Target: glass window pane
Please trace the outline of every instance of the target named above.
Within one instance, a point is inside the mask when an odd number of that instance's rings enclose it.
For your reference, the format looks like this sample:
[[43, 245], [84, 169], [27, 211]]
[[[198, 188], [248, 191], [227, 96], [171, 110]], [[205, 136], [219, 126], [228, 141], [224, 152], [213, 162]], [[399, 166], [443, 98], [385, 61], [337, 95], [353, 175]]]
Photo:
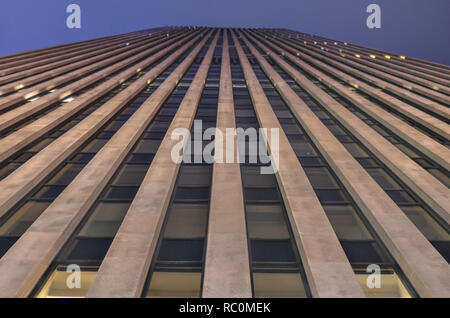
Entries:
[[427, 239], [440, 241], [443, 240], [450, 240], [450, 236], [448, 232], [440, 225], [422, 208], [418, 206], [404, 206], [400, 208], [405, 212], [408, 217], [416, 226], [426, 237]]
[[157, 259], [158, 261], [177, 262], [201, 262], [203, 255], [204, 243], [204, 239], [163, 239], [160, 248]]
[[317, 196], [321, 203], [343, 202], [346, 201], [346, 198], [342, 191], [338, 190], [315, 190]]
[[394, 181], [393, 178], [388, 175], [383, 169], [379, 168], [375, 169], [366, 169], [367, 171], [378, 184], [379, 184], [381, 188], [386, 189], [400, 189], [400, 187], [397, 182]]
[[180, 204], [174, 203], [169, 209], [168, 214], [168, 218], [164, 232], [164, 238], [204, 238], [206, 233], [208, 210], [208, 204]]
[[46, 282], [38, 293], [37, 292], [36, 298], [80, 298], [85, 297], [97, 273], [98, 267], [81, 267], [80, 277], [81, 281], [81, 285], [80, 288], [69, 288], [67, 285], [67, 280], [72, 273], [73, 275], [73, 271], [67, 272], [67, 268], [64, 266], [58, 266], [49, 277]]
[[394, 202], [398, 204], [407, 203], [412, 203], [416, 202], [411, 196], [404, 191], [400, 191], [390, 190], [385, 192], [391, 197], [391, 198]]
[[396, 273], [392, 270], [387, 270], [383, 269], [381, 272], [380, 281], [381, 283], [380, 288], [369, 288], [367, 282], [370, 274], [362, 273], [357, 273], [356, 276], [366, 296], [373, 298], [379, 297], [384, 298], [410, 298], [411, 296], [405, 286]]
[[157, 151], [161, 142], [161, 140], [154, 140], [144, 139], [139, 142], [135, 150], [133, 151], [136, 153], [143, 153], [156, 154]]
[[176, 190], [175, 196], [175, 200], [186, 201], [184, 200], [191, 201], [208, 201], [209, 199], [210, 194], [209, 187], [177, 187]]
[[177, 181], [177, 186], [186, 186], [207, 187], [210, 185], [211, 177], [211, 167], [206, 165], [182, 165], [180, 170], [180, 174]]
[[125, 187], [121, 186], [123, 187], [111, 187], [107, 193], [106, 196], [107, 199], [126, 200], [133, 200], [138, 190], [138, 187]]
[[304, 286], [301, 277], [300, 273], [263, 273], [257, 272], [253, 274], [253, 280], [255, 297], [284, 298], [305, 298], [306, 294]]
[[103, 239], [97, 238], [91, 238], [89, 239], [80, 239], [76, 240], [72, 248], [68, 257], [68, 260], [81, 261], [102, 261], [108, 250], [111, 243], [112, 243], [112, 239], [108, 238]]
[[80, 232], [79, 236], [94, 237], [114, 237], [120, 225], [128, 210], [130, 203], [113, 203], [101, 202], [95, 209], [89, 219]]
[[34, 196], [35, 198], [44, 199], [56, 199], [56, 198], [65, 188], [65, 186], [43, 186]]
[[249, 201], [278, 201], [280, 200], [278, 192], [276, 188], [244, 188], [244, 195], [246, 200]]
[[97, 153], [108, 141], [107, 139], [93, 139], [82, 151], [82, 152], [93, 153]]
[[252, 239], [250, 240], [251, 256], [253, 262], [296, 262], [295, 253], [294, 255], [293, 247], [290, 240], [258, 240]]
[[74, 164], [67, 164], [51, 179], [49, 183], [52, 184], [64, 184], [66, 185], [70, 183], [80, 172], [85, 166], [84, 164], [78, 164], [72, 163]]
[[260, 167], [250, 166], [242, 166], [241, 170], [242, 172], [242, 180], [244, 187], [275, 187], [277, 184], [275, 176], [272, 174], [261, 174], [261, 170]]
[[439, 170], [437, 169], [428, 169], [428, 172], [431, 174], [441, 182], [448, 187], [450, 187], [450, 178]]
[[372, 237], [352, 206], [346, 205], [324, 205], [323, 207], [338, 238], [344, 240], [365, 240], [372, 239]]
[[382, 257], [380, 253], [377, 249], [374, 243], [366, 242], [359, 242], [341, 241], [341, 244], [347, 257], [351, 263], [373, 264], [382, 263], [383, 261]]
[[369, 157], [369, 156], [358, 144], [354, 143], [343, 143], [343, 144], [349, 153], [354, 157]]
[[317, 154], [313, 148], [308, 142], [294, 141], [290, 143], [292, 147], [297, 156], [302, 157], [315, 157], [318, 155]]
[[115, 179], [113, 183], [114, 185], [133, 186], [139, 186], [144, 178], [150, 165], [140, 164], [126, 164], [121, 170]]
[[284, 216], [282, 207], [279, 205], [260, 205], [248, 204], [246, 206], [248, 237], [251, 239], [289, 239], [290, 236], [288, 230]]
[[183, 297], [200, 297], [201, 276], [201, 272], [172, 272], [154, 271], [152, 275], [147, 297], [166, 297], [170, 298]]
[[42, 202], [28, 201], [14, 213], [0, 228], [0, 236], [21, 236], [42, 213], [50, 204], [50, 202]]
[[324, 168], [304, 168], [306, 174], [313, 188], [338, 188], [338, 186], [328, 169]]

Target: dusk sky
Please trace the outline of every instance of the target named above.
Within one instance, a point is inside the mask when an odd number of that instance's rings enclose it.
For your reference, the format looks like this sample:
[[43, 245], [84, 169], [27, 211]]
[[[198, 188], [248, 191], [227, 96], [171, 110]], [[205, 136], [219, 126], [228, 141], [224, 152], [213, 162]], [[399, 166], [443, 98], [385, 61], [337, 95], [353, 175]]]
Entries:
[[[104, 36], [167, 25], [189, 25], [241, 27], [281, 27], [324, 36], [415, 57], [422, 58], [450, 65], [450, 17], [450, 0], [210, 0], [67, 0], [3, 0], [0, 9], [0, 55], [7, 54]], [[81, 6], [81, 29], [69, 29], [66, 25], [66, 7], [73, 3]], [[369, 29], [366, 25], [367, 15], [366, 8], [371, 2], [381, 6], [381, 29]]]

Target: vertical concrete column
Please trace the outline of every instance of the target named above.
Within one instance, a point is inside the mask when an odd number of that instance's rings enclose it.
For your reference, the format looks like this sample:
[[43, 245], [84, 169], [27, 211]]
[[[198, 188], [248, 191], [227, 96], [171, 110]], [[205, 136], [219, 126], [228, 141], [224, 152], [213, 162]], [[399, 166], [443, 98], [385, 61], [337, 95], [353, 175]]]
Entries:
[[[309, 286], [313, 297], [364, 297], [364, 294], [358, 282], [351, 266], [325, 213], [280, 124], [236, 36], [233, 30], [233, 38], [259, 123], [261, 128], [266, 128], [270, 131], [273, 127], [279, 130], [279, 161], [277, 168], [276, 177], [284, 200], [291, 226], [305, 270]], [[268, 147], [271, 153], [277, 150], [268, 142]]]
[[[171, 139], [172, 131], [183, 128], [190, 130], [193, 122], [214, 53], [218, 35], [216, 35], [207, 52], [169, 128], [133, 201], [104, 259], [88, 293], [86, 297], [141, 297], [149, 270], [160, 235], [167, 210], [181, 163], [177, 163], [172, 160], [171, 154], [173, 147], [180, 141]], [[191, 52], [189, 58], [191, 64], [200, 50]]]
[[[221, 151], [216, 148], [213, 171], [206, 253], [202, 297], [217, 297], [221, 298], [240, 297], [251, 297], [252, 294], [245, 213], [240, 166], [237, 160], [237, 137], [233, 135], [233, 141], [224, 140]], [[222, 58], [217, 118], [217, 128], [225, 137], [227, 128], [235, 128], [235, 117], [227, 30], [223, 35]], [[231, 150], [233, 154], [232, 162], [227, 164], [226, 159], [227, 150]]]

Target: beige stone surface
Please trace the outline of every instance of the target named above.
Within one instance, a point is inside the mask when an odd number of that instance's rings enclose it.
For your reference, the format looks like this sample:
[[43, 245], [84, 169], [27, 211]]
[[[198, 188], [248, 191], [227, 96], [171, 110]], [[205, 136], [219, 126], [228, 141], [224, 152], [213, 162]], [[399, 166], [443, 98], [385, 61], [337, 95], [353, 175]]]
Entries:
[[[450, 297], [450, 267], [443, 257], [437, 252], [431, 244], [400, 209], [359, 164], [299, 97], [253, 46], [244, 38], [247, 45], [263, 69], [267, 73], [274, 85], [318, 148], [326, 160], [337, 175], [386, 246], [418, 293], [422, 297]], [[305, 87], [305, 83], [311, 83], [306, 78], [302, 81], [296, 79], [298, 85]], [[316, 93], [321, 98], [325, 98], [326, 92]], [[262, 44], [257, 44], [262, 48]]]
[[[276, 176], [285, 204], [292, 229], [302, 261], [313, 297], [364, 297], [362, 290], [356, 279], [354, 273], [326, 215], [312, 187], [276, 117], [264, 92], [235, 36], [233, 35], [234, 40], [260, 126], [264, 128], [279, 128], [279, 154], [280, 160]], [[272, 148], [269, 142], [269, 150]]]

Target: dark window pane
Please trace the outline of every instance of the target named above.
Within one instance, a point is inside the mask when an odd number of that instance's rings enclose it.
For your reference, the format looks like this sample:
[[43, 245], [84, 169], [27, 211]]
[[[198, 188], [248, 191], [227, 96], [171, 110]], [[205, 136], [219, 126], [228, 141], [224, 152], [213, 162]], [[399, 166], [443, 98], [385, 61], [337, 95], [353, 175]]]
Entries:
[[112, 187], [108, 192], [106, 196], [109, 199], [133, 200], [138, 190], [138, 187]]
[[298, 157], [299, 161], [302, 166], [319, 166], [323, 165], [323, 163], [321, 159], [317, 157]]
[[49, 183], [52, 184], [64, 184], [66, 185], [70, 183], [80, 172], [85, 166], [84, 164], [66, 164], [51, 180]]
[[72, 161], [77, 162], [83, 163], [87, 163], [93, 158], [95, 154], [78, 154], [72, 158]]
[[44, 199], [55, 199], [65, 188], [65, 186], [44, 186], [42, 189], [37, 192], [34, 196], [35, 198]]
[[189, 200], [204, 201], [209, 200], [209, 196], [210, 196], [208, 187], [177, 187], [175, 196], [175, 200]]
[[411, 196], [404, 191], [386, 191], [386, 192], [391, 198], [394, 202], [398, 204], [407, 203], [414, 203], [415, 201]]
[[261, 174], [261, 170], [260, 167], [246, 166], [242, 166], [241, 170], [242, 172], [242, 179], [244, 187], [275, 187], [277, 184], [274, 174]]
[[252, 260], [255, 262], [296, 262], [294, 251], [293, 251], [291, 242], [288, 240], [251, 240], [251, 250]]
[[304, 169], [311, 184], [315, 189], [320, 188], [336, 188], [338, 187], [336, 182], [329, 171], [325, 168], [308, 168], [310, 167], [304, 168]]
[[246, 200], [251, 201], [278, 201], [279, 197], [278, 192], [276, 188], [245, 188], [244, 190], [245, 198]]
[[346, 201], [346, 198], [342, 191], [338, 190], [315, 190], [316, 194], [319, 199], [321, 203], [334, 202], [341, 202]]
[[0, 259], [18, 239], [17, 237], [0, 237]]
[[211, 175], [211, 167], [206, 165], [182, 165], [181, 167], [179, 176], [177, 182], [177, 186], [189, 186], [202, 187], [206, 187], [210, 185]]
[[449, 264], [450, 262], [450, 242], [446, 241], [448, 242], [440, 241], [442, 242], [436, 241], [431, 241], [431, 243], [436, 249], [444, 258]]
[[191, 239], [187, 240], [175, 239], [164, 239], [161, 244], [158, 256], [158, 261], [186, 262], [198, 262], [202, 261], [204, 244], [204, 239]]
[[116, 177], [113, 183], [115, 185], [132, 185], [139, 186], [146, 174], [149, 167], [148, 165], [134, 164], [128, 164], [124, 166]]
[[68, 258], [70, 260], [96, 261], [102, 261], [107, 252], [111, 243], [112, 243], [112, 239], [81, 239], [76, 241], [74, 246]]
[[369, 242], [341, 242], [343, 248], [345, 253], [349, 259], [350, 263], [382, 263], [383, 261], [381, 257], [375, 248], [374, 244]]
[[152, 154], [132, 154], [130, 158], [130, 162], [135, 163], [146, 163], [150, 164], [152, 161], [154, 157], [154, 155]]

